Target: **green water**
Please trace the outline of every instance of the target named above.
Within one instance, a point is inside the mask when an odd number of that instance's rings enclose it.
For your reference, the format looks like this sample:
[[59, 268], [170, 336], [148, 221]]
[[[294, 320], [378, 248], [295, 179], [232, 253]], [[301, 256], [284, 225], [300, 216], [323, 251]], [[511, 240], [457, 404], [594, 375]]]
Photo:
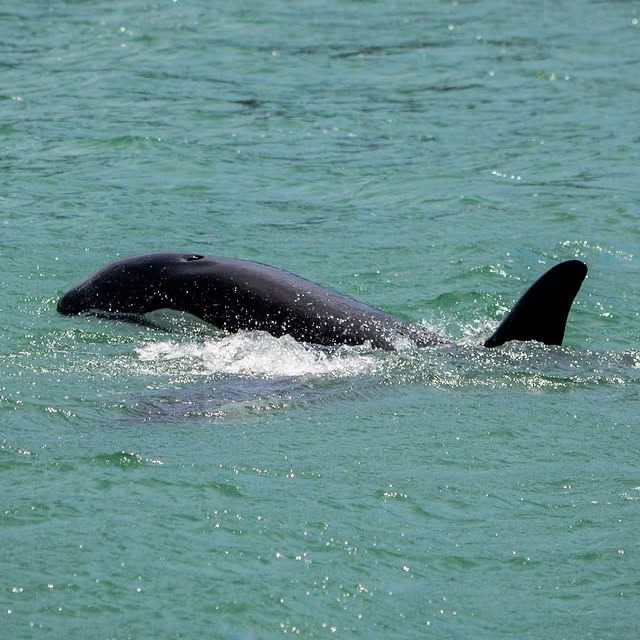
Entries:
[[[5, 0], [0, 7], [0, 473], [0, 638], [354, 638], [635, 638], [640, 631], [637, 613], [640, 590], [640, 349], [640, 186], [640, 9], [632, 2], [350, 2], [26, 1]], [[363, 347], [327, 350], [258, 334], [224, 335], [180, 317], [162, 318], [170, 332], [90, 318], [66, 318], [54, 312], [58, 295], [113, 258], [158, 250], [195, 252], [256, 260], [292, 271], [414, 322], [423, 322], [459, 342], [459, 347], [379, 353]], [[591, 268], [572, 312], [563, 349], [518, 343], [489, 351], [478, 347], [529, 283], [556, 261], [577, 257]]]

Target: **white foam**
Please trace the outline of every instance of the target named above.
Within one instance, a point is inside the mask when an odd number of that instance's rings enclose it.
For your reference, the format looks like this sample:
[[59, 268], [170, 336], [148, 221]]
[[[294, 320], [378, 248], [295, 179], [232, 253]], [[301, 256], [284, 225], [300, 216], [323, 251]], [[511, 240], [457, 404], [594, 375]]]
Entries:
[[300, 343], [287, 335], [277, 338], [263, 332], [241, 332], [218, 339], [214, 338], [196, 342], [166, 341], [148, 343], [136, 350], [141, 362], [158, 365], [169, 365], [168, 369], [175, 367], [194, 375], [230, 374], [269, 378], [276, 377], [324, 376], [333, 377], [346, 377], [374, 373], [379, 360], [365, 347], [346, 347], [330, 350]]

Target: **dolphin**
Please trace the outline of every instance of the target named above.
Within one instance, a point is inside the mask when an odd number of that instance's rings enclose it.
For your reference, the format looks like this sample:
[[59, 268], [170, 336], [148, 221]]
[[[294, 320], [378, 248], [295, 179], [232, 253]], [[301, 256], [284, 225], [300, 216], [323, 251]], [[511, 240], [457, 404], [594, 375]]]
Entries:
[[[420, 347], [444, 346], [451, 343], [424, 327], [400, 320], [382, 311], [291, 273], [252, 261], [183, 253], [154, 253], [117, 260], [105, 266], [62, 296], [56, 310], [65, 315], [88, 313], [138, 321], [147, 313], [163, 309], [187, 312], [221, 329], [231, 332], [243, 330], [261, 330], [277, 337], [288, 334], [298, 341], [324, 345], [356, 345], [370, 343], [373, 348], [393, 350], [400, 339], [408, 339]], [[561, 345], [570, 308], [587, 273], [587, 266], [579, 260], [570, 260], [556, 265], [539, 278], [521, 297], [484, 346], [497, 347], [511, 340], [536, 341], [549, 345]]]

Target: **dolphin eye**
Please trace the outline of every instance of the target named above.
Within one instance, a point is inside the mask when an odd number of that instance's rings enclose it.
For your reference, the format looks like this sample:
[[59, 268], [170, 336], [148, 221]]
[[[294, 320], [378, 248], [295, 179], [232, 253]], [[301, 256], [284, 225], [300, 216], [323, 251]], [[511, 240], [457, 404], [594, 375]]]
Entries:
[[204, 256], [196, 254], [192, 254], [190, 255], [185, 255], [184, 258], [185, 261], [196, 261], [200, 260], [204, 258]]

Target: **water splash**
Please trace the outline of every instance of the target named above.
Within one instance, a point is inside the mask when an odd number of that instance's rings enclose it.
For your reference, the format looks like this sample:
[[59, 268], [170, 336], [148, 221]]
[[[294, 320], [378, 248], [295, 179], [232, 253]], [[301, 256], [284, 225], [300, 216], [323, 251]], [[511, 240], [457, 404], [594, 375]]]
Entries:
[[287, 335], [277, 338], [263, 332], [242, 332], [217, 339], [208, 339], [201, 342], [162, 341], [149, 343], [136, 350], [139, 360], [147, 366], [149, 372], [171, 371], [178, 368], [193, 375], [238, 375], [265, 378], [318, 376], [340, 378], [375, 373], [379, 363], [379, 357], [366, 347], [342, 347], [330, 350], [300, 343]]
[[366, 345], [329, 348], [299, 343], [289, 336], [277, 338], [263, 332], [247, 332], [202, 340], [185, 342], [177, 340], [152, 342], [136, 349], [140, 373], [151, 375], [211, 376], [217, 379], [232, 376], [259, 379], [368, 378], [376, 384], [397, 385], [415, 384], [445, 388], [516, 388], [534, 390], [562, 390], [578, 386], [635, 384], [640, 382], [640, 354], [632, 350], [618, 353], [597, 352], [538, 344], [513, 342], [498, 349], [484, 349], [478, 336], [486, 334], [486, 322], [475, 322], [460, 328], [462, 339], [454, 346], [421, 349], [406, 341], [399, 342], [394, 352], [375, 351]]

